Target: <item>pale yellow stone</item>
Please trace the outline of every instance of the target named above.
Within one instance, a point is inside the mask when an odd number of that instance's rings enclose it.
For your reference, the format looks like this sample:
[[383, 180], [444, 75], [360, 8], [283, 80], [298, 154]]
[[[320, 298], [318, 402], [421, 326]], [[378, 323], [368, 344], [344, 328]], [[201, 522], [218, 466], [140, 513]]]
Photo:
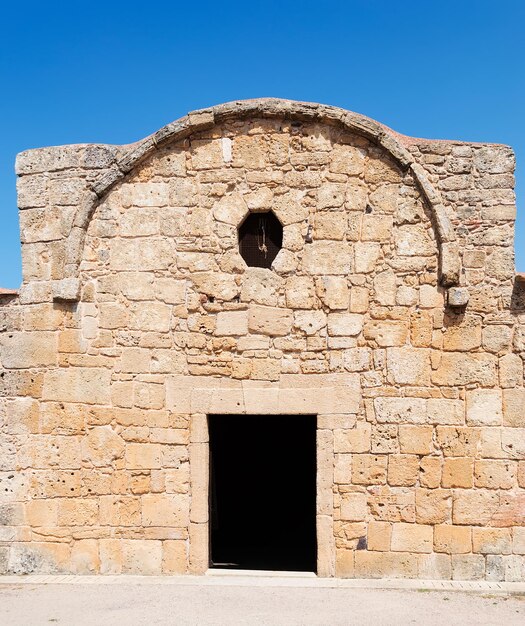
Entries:
[[399, 441], [401, 452], [404, 454], [416, 454], [421, 455], [426, 454], [430, 454], [432, 450], [432, 442], [433, 428], [430, 426], [422, 426], [400, 425], [399, 428]]
[[472, 549], [471, 528], [463, 526], [455, 526], [446, 524], [436, 525], [434, 529], [434, 550], [437, 552], [443, 552], [449, 554], [459, 554], [470, 553]]
[[416, 524], [398, 523], [392, 524], [392, 532], [391, 547], [392, 551], [410, 552], [419, 553], [428, 553], [432, 552], [433, 542], [433, 530], [432, 526]]
[[249, 308], [248, 325], [249, 331], [260, 334], [271, 336], [282, 336], [286, 335], [290, 332], [293, 322], [293, 317], [291, 312], [287, 310], [271, 307], [253, 305]]

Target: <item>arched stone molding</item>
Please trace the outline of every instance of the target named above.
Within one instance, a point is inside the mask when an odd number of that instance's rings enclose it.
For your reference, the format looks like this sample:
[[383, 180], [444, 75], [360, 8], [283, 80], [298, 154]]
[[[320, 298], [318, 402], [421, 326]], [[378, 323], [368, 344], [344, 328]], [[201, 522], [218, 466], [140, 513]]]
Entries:
[[291, 119], [333, 125], [339, 125], [349, 131], [367, 138], [385, 150], [404, 172], [411, 172], [430, 211], [439, 249], [439, 282], [444, 288], [459, 284], [460, 260], [454, 229], [447, 215], [439, 194], [430, 181], [423, 167], [417, 163], [399, 139], [399, 135], [387, 127], [362, 115], [332, 106], [270, 98], [231, 102], [192, 112], [180, 119], [165, 126], [145, 139], [130, 145], [128, 151], [93, 182], [79, 206], [67, 240], [65, 278], [54, 285], [54, 298], [72, 300], [77, 299], [80, 291], [79, 268], [86, 232], [95, 209], [99, 203], [116, 184], [165, 144], [183, 139], [197, 132], [208, 129], [227, 120], [250, 118], [272, 118]]

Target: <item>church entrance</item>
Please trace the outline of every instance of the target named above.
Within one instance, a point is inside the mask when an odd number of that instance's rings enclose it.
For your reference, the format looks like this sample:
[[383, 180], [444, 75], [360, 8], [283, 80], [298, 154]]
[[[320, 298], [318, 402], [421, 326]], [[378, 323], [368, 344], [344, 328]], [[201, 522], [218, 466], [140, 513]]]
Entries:
[[316, 416], [292, 415], [211, 415], [209, 419], [210, 453], [210, 567], [261, 570], [300, 571], [316, 571], [317, 552], [316, 533]]

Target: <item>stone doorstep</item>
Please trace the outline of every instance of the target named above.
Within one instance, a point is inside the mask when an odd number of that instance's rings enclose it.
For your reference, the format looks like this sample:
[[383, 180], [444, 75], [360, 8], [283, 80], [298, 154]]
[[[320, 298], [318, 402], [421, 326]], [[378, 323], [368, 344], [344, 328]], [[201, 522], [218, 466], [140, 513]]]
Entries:
[[209, 570], [205, 576], [149, 576], [127, 575], [90, 576], [66, 575], [25, 575], [21, 576], [11, 575], [0, 576], [0, 585], [28, 584], [32, 585], [47, 584], [63, 584], [88, 585], [93, 584], [116, 585], [165, 585], [259, 587], [299, 587], [368, 589], [434, 591], [438, 592], [449, 591], [500, 595], [525, 594], [525, 582], [458, 581], [448, 580], [390, 579], [353, 579], [319, 578], [314, 573], [302, 572], [265, 572], [240, 570], [234, 571]]

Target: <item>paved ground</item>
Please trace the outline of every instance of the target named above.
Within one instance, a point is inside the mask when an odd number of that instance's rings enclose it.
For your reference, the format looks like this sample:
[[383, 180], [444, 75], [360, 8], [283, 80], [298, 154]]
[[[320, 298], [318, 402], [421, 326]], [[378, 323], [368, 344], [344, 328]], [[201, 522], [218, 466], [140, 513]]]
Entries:
[[259, 580], [208, 579], [205, 583], [177, 581], [167, 583], [161, 580], [104, 581], [97, 577], [89, 581], [36, 583], [26, 578], [22, 583], [0, 578], [0, 625], [5, 626], [40, 626], [53, 624], [72, 626], [138, 626], [147, 625], [206, 626], [265, 625], [308, 626], [371, 625], [375, 626], [416, 624], [425, 626], [486, 625], [524, 626], [525, 622], [525, 594], [514, 593], [511, 597], [503, 591], [427, 591], [422, 588], [412, 590], [321, 586], [310, 580], [269, 580], [267, 585]]

